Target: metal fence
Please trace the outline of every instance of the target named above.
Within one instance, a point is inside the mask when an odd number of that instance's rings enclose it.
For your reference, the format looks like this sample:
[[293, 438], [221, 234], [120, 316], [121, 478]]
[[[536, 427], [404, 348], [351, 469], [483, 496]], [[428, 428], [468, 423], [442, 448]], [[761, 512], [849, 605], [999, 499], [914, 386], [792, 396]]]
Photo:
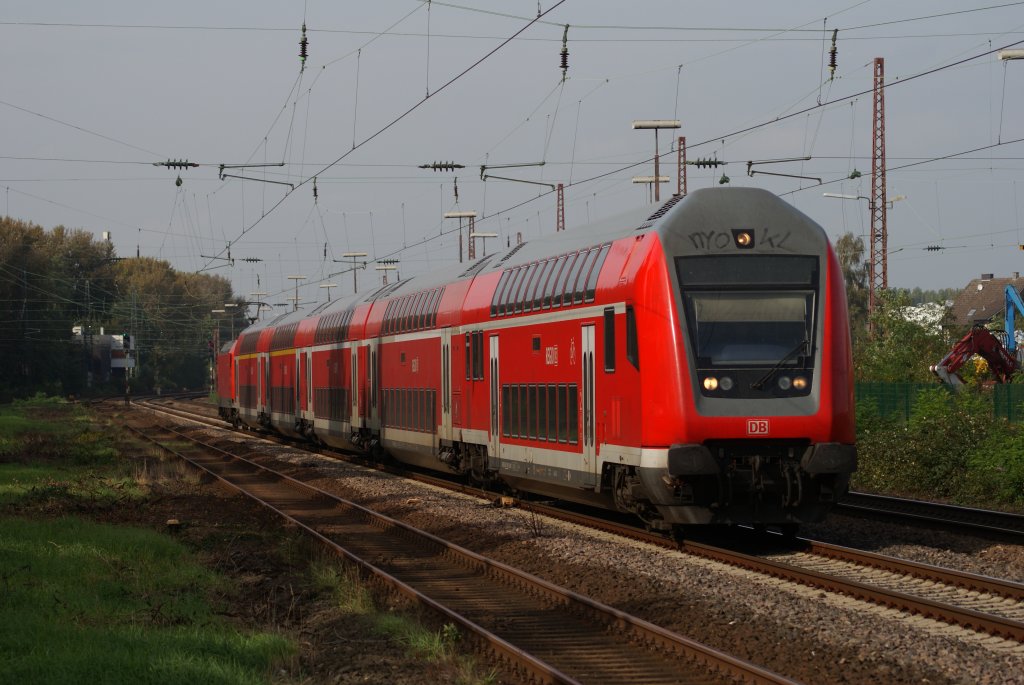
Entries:
[[[925, 383], [901, 383], [859, 382], [855, 385], [855, 398], [858, 404], [867, 401], [873, 403], [882, 417], [900, 416], [905, 420], [909, 417], [916, 403], [919, 393], [923, 390], [939, 387], [951, 387]], [[991, 393], [983, 391], [983, 396], [990, 398], [994, 417], [1003, 418], [1010, 422], [1024, 422], [1024, 384], [997, 384], [992, 387]]]
[[1012, 422], [1024, 422], [1024, 384], [1001, 384], [994, 387], [993, 398], [993, 405], [994, 415]]
[[937, 384], [913, 383], [857, 382], [855, 386], [855, 400], [859, 404], [865, 401], [873, 402], [881, 416], [888, 418], [898, 414], [905, 420], [909, 417], [919, 394], [922, 390], [936, 388]]

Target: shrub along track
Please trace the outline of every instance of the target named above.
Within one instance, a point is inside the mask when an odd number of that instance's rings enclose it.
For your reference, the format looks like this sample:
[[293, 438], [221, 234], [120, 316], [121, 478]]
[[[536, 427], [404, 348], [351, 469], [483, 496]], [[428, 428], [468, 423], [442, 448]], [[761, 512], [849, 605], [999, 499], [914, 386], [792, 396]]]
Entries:
[[342, 499], [164, 425], [135, 432], [153, 442], [191, 443], [183, 450], [170, 450], [289, 520], [360, 568], [368, 577], [443, 615], [447, 621], [454, 622], [479, 650], [491, 655], [504, 669], [527, 681], [549, 683], [716, 683], [721, 682], [788, 683], [792, 681], [487, 558]]

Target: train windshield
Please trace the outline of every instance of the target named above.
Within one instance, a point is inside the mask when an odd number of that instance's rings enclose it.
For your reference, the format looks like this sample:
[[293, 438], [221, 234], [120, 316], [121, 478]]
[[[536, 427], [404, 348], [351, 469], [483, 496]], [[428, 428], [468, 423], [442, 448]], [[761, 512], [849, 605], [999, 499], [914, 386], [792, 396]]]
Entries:
[[817, 257], [745, 255], [724, 257], [683, 257], [676, 260], [681, 282], [689, 336], [699, 368], [729, 367], [806, 366], [813, 348], [815, 299], [817, 279]]

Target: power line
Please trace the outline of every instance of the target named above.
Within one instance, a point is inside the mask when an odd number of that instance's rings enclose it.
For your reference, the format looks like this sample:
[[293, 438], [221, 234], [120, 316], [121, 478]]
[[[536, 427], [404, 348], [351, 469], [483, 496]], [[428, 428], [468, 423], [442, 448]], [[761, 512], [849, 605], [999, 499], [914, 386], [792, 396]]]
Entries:
[[0, 101], [0, 104], [50, 121], [100, 138], [121, 145], [158, 157], [163, 156], [144, 148], [90, 130], [34, 111], [5, 101]]
[[[374, 133], [357, 144], [353, 145], [352, 149], [344, 153], [338, 158], [315, 173], [296, 184], [295, 190], [339, 163], [351, 154], [384, 133], [418, 109], [429, 100], [441, 93], [507, 45], [547, 14], [563, 4], [567, 0], [558, 0], [552, 7], [540, 14], [503, 41], [431, 93], [427, 94], [408, 109], [397, 116]], [[241, 234], [232, 240], [214, 256], [218, 257], [279, 207], [294, 191], [289, 191], [250, 225], [242, 230]], [[210, 261], [197, 271], [203, 271], [210, 267]]]

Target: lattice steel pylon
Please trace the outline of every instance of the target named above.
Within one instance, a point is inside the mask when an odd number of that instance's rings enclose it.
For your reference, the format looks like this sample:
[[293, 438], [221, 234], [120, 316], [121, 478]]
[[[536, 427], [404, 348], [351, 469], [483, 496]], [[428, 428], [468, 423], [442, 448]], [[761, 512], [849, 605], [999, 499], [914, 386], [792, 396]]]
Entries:
[[868, 308], [869, 320], [876, 306], [879, 291], [887, 288], [887, 217], [885, 144], [884, 81], [884, 58], [878, 57], [874, 59], [873, 81], [872, 171], [871, 182], [872, 186], [869, 207], [871, 222], [871, 243], [870, 250]]

